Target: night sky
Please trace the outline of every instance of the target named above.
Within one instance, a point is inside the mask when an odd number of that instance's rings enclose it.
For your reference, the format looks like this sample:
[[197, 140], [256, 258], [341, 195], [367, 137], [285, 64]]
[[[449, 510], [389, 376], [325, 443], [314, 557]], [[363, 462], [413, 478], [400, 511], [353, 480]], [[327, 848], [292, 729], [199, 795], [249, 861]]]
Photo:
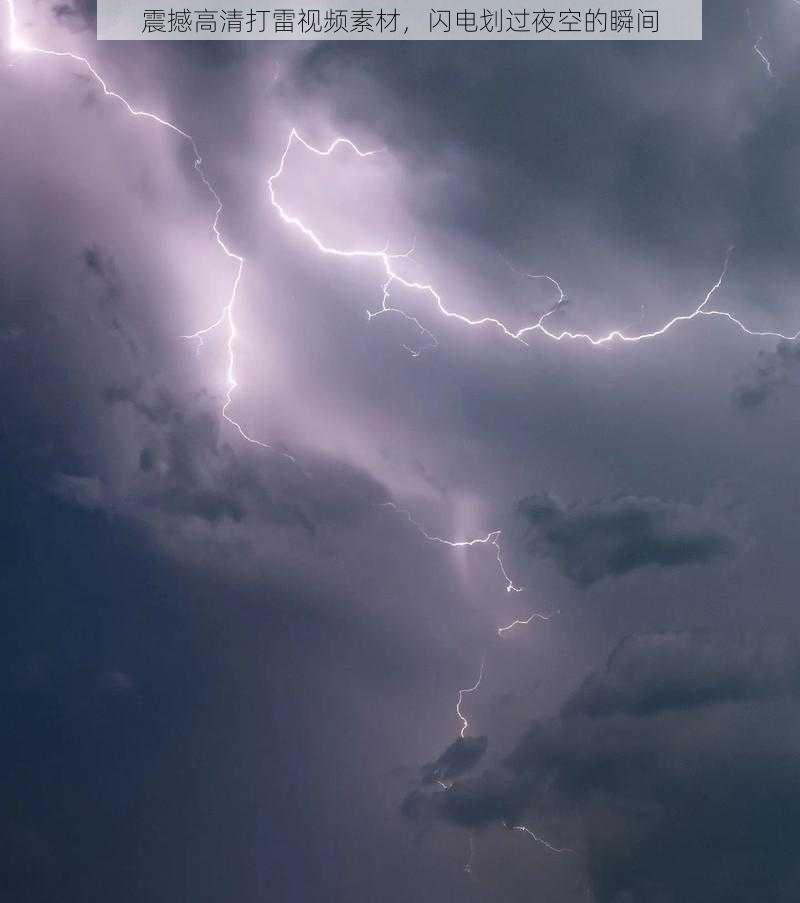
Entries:
[[[800, 6], [793, 0], [705, 0], [703, 42], [97, 43], [92, 5], [17, 1], [18, 30], [29, 45], [87, 56], [110, 88], [193, 136], [223, 208], [218, 222], [227, 247], [245, 260], [231, 325], [225, 315], [238, 265], [214, 240], [215, 203], [194, 168], [191, 144], [172, 129], [125, 111], [75, 59], [11, 50], [7, 0], [0, 28], [0, 389], [2, 532], [0, 899], [22, 903], [484, 903], [795, 903], [800, 897], [800, 507], [800, 342], [748, 333], [726, 316], [698, 316], [638, 342], [509, 338], [501, 329], [444, 316], [430, 295], [395, 283], [384, 314], [382, 259], [328, 255], [270, 202], [267, 179], [278, 171], [293, 128], [318, 150], [344, 135], [371, 157], [341, 143], [326, 157], [293, 143], [273, 187], [280, 206], [330, 248], [413, 253], [392, 262], [406, 281], [435, 286], [446, 307], [470, 319], [497, 318], [512, 332], [543, 317], [550, 332], [643, 335], [695, 310], [720, 279], [709, 303], [754, 331], [794, 336], [800, 328]], [[455, 549], [438, 540], [490, 540]]]

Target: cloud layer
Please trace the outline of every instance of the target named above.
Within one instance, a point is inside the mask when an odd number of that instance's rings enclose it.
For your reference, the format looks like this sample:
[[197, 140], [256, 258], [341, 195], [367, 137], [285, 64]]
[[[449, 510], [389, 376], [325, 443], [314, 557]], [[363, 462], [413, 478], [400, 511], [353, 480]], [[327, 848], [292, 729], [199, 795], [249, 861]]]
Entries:
[[467, 828], [559, 817], [562, 831], [577, 831], [599, 903], [705, 901], [790, 901], [800, 885], [792, 839], [800, 828], [800, 793], [797, 788], [796, 763], [800, 748], [800, 643], [796, 638], [753, 636], [734, 638], [710, 634], [665, 633], [630, 636], [617, 647], [603, 670], [589, 676], [553, 719], [534, 722], [504, 762], [504, 767], [457, 783], [452, 789], [426, 796], [416, 792], [406, 800], [404, 812], [414, 819], [441, 819]]
[[690, 505], [665, 502], [659, 499], [630, 497], [588, 504], [561, 505], [548, 494], [529, 496], [518, 504], [518, 513], [523, 523], [523, 542], [528, 552], [553, 559], [564, 575], [577, 584], [587, 586], [606, 576], [620, 576], [649, 565], [667, 567], [706, 562], [731, 550], [734, 544], [723, 523], [713, 523], [707, 511]]

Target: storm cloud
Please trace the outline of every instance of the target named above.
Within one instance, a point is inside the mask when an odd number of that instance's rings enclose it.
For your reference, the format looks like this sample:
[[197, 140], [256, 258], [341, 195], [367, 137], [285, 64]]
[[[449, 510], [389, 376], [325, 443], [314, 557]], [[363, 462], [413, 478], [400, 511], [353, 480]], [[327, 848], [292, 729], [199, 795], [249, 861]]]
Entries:
[[561, 831], [579, 830], [581, 854], [586, 856], [596, 897], [602, 903], [629, 901], [789, 901], [797, 893], [800, 880], [791, 839], [800, 827], [800, 794], [797, 790], [796, 762], [800, 747], [800, 644], [796, 638], [673, 633], [630, 636], [620, 644], [603, 670], [589, 676], [553, 719], [533, 723], [500, 768], [458, 783], [452, 789], [424, 797], [416, 792], [407, 799], [403, 810], [408, 817], [444, 820], [460, 826], [478, 827], [561, 816]]
[[734, 402], [742, 411], [749, 411], [759, 408], [783, 389], [797, 387], [798, 383], [794, 381], [800, 361], [800, 348], [794, 343], [781, 341], [774, 352], [759, 351], [757, 364], [752, 371], [734, 390]]
[[630, 497], [592, 503], [563, 506], [547, 494], [528, 497], [519, 503], [517, 512], [524, 525], [523, 541], [528, 553], [552, 558], [566, 577], [580, 585], [587, 586], [607, 576], [620, 576], [649, 565], [668, 567], [705, 562], [734, 549], [733, 540], [722, 524], [709, 523], [708, 513], [695, 506], [665, 502], [659, 499]]
[[488, 746], [488, 737], [460, 737], [450, 746], [434, 761], [423, 766], [421, 770], [421, 779], [423, 784], [431, 784], [437, 782], [445, 783], [460, 777], [478, 764], [485, 754]]

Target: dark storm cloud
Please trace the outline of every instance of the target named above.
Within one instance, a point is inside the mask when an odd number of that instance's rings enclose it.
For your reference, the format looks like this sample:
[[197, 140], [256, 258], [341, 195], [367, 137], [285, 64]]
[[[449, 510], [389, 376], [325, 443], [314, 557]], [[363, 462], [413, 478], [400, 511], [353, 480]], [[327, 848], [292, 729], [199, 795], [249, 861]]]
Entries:
[[480, 737], [460, 737], [452, 744], [434, 761], [423, 766], [421, 770], [421, 779], [424, 784], [430, 784], [440, 781], [444, 783], [460, 777], [476, 766], [485, 754], [488, 747], [488, 739], [485, 735]]
[[101, 288], [101, 294], [98, 300], [98, 306], [107, 318], [109, 327], [126, 347], [133, 359], [142, 355], [140, 341], [135, 332], [126, 322], [122, 310], [123, 285], [112, 255], [98, 245], [91, 245], [83, 250], [82, 259], [89, 274]]
[[450, 791], [428, 795], [413, 793], [404, 803], [404, 813], [415, 820], [436, 819], [467, 827], [514, 822], [521, 817], [539, 819], [557, 812], [580, 833], [598, 903], [657, 900], [666, 903], [744, 903], [755, 899], [787, 903], [800, 892], [800, 874], [792, 841], [800, 827], [800, 796], [796, 767], [800, 749], [800, 645], [795, 638], [767, 637], [728, 638], [706, 634], [669, 633], [628, 637], [613, 654], [604, 670], [591, 676], [566, 703], [558, 717], [533, 723], [506, 761], [506, 768], [458, 783]]
[[[263, 664], [282, 675], [313, 648], [321, 661], [332, 654], [327, 637], [298, 609], [304, 602], [296, 595], [287, 600], [285, 617], [263, 606], [264, 588], [250, 592], [237, 580], [210, 580], [192, 568], [179, 568], [126, 520], [99, 515], [92, 506], [69, 504], [24, 482], [25, 466], [2, 448], [0, 490], [5, 512], [0, 549], [3, 594], [14, 602], [5, 610], [0, 641], [0, 698], [7, 735], [0, 754], [0, 787], [4, 801], [0, 824], [0, 872], [4, 899], [42, 903], [54, 899], [82, 901], [107, 899], [139, 903], [150, 897], [180, 900], [205, 896], [258, 900], [267, 886], [271, 900], [315, 899], [321, 859], [296, 813], [319, 804], [308, 788], [308, 764], [298, 767], [295, 753], [304, 741], [292, 694], [271, 692]], [[314, 699], [319, 688], [306, 668], [292, 676], [292, 693]], [[329, 711], [336, 711], [336, 701], [326, 696]], [[323, 665], [326, 680], [336, 663]]]
[[[600, 214], [615, 233], [650, 251], [658, 246], [687, 249], [706, 229], [720, 236], [719, 224], [736, 218], [741, 197], [740, 155], [748, 154], [767, 171], [759, 141], [754, 148], [728, 142], [734, 129], [724, 124], [725, 111], [749, 96], [739, 77], [751, 51], [744, 1], [713, 6], [714, 31], [699, 45], [641, 47], [618, 42], [592, 45], [539, 43], [534, 52], [523, 42], [508, 42], [501, 49], [487, 42], [451, 43], [445, 55], [434, 42], [424, 46], [366, 44], [353, 48], [332, 42], [318, 44], [297, 73], [307, 91], [322, 94], [344, 120], [369, 122], [385, 136], [390, 146], [407, 153], [414, 164], [426, 166], [432, 147], [445, 154], [455, 151], [469, 155], [474, 164], [456, 196], [417, 199], [419, 213], [511, 248], [531, 238], [531, 214], [542, 217], [543, 199], [562, 200], [545, 220], [558, 242], [570, 242], [570, 216], [563, 217], [563, 208]], [[747, 175], [747, 201], [755, 202], [757, 175]], [[708, 91], [690, 90], [694, 79], [708, 84]], [[344, 82], [353, 86], [347, 93], [330, 87]], [[365, 78], [374, 85], [368, 92], [362, 88]]]
[[96, 0], [72, 0], [72, 2], [58, 2], [51, 5], [52, 16], [61, 24], [72, 30], [78, 31], [95, 27], [97, 10]]
[[[141, 473], [152, 475], [153, 483], [144, 490], [147, 502], [171, 513], [196, 516], [213, 523], [226, 518], [241, 522], [250, 503], [270, 501], [264, 497], [258, 498], [262, 488], [256, 471], [249, 469], [233, 451], [220, 440], [218, 419], [209, 405], [199, 406], [194, 410], [181, 407], [168, 392], [161, 392], [151, 401], [142, 400], [131, 390], [112, 387], [105, 394], [109, 403], [129, 402], [151, 424], [158, 428], [162, 455], [149, 446], [142, 449], [139, 459]], [[308, 529], [313, 529], [312, 525], [296, 511], [272, 504], [267, 506], [269, 515], [285, 521], [301, 523]]]
[[292, 478], [276, 484], [261, 455], [248, 454], [247, 446], [234, 447], [222, 438], [218, 409], [211, 399], [203, 397], [179, 400], [168, 390], [160, 389], [150, 392], [136, 388], [112, 386], [103, 393], [108, 404], [129, 404], [150, 428], [148, 442], [139, 453], [139, 469], [144, 483], [140, 490], [140, 498], [144, 504], [175, 515], [198, 517], [213, 524], [225, 519], [238, 522], [246, 519], [286, 526], [299, 526], [313, 535], [319, 522], [352, 523], [387, 498], [385, 490], [366, 475], [337, 462], [317, 460], [315, 477], [305, 475], [294, 465], [282, 464], [285, 471], [292, 471]]
[[527, 551], [535, 555], [551, 558], [556, 562], [564, 575], [577, 584], [587, 586], [606, 576], [619, 576], [649, 565], [668, 567], [708, 561], [732, 549], [732, 539], [719, 524], [710, 523], [707, 514], [694, 506], [668, 502], [653, 498], [630, 497], [566, 507], [547, 494], [529, 496], [518, 504], [518, 513], [524, 526], [523, 542]]
[[688, 709], [699, 706], [796, 694], [800, 689], [800, 646], [795, 638], [777, 638], [755, 642], [745, 639], [733, 641], [711, 634], [667, 634], [633, 635], [622, 641], [610, 658], [605, 670], [589, 677], [564, 707], [564, 714], [597, 717], [619, 714], [645, 716], [672, 709]]
[[86, 265], [89, 270], [100, 278], [108, 286], [110, 294], [110, 300], [116, 300], [119, 293], [119, 289], [112, 259], [106, 257], [102, 249], [95, 245], [86, 248], [83, 253], [83, 258]]
[[442, 820], [462, 827], [481, 828], [496, 822], [513, 821], [524, 812], [529, 802], [530, 793], [521, 780], [509, 774], [487, 770], [483, 775], [458, 782], [448, 789], [431, 793], [415, 790], [410, 792], [403, 801], [401, 807], [402, 814], [412, 821], [423, 826]]
[[738, 408], [746, 411], [758, 408], [785, 388], [799, 386], [795, 380], [800, 361], [800, 345], [793, 342], [781, 341], [774, 352], [759, 351], [757, 367], [734, 391], [734, 401]]
[[55, 495], [65, 501], [86, 509], [102, 509], [108, 504], [107, 491], [103, 483], [96, 477], [59, 473], [54, 476], [51, 486]]

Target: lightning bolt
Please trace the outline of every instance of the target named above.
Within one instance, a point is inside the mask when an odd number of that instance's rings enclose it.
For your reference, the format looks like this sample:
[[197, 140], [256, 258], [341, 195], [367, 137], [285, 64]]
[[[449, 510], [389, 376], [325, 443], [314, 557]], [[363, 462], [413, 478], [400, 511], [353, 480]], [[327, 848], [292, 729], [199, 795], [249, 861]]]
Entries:
[[762, 50], [760, 46], [764, 36], [760, 36], [753, 46], [754, 53], [760, 58], [763, 63], [769, 78], [775, 78], [775, 76], [772, 65], [770, 60]]
[[496, 316], [470, 317], [447, 306], [437, 289], [431, 284], [405, 278], [396, 270], [396, 260], [408, 257], [410, 252], [392, 255], [387, 249], [375, 250], [359, 248], [343, 249], [326, 244], [300, 217], [287, 211], [277, 198], [276, 185], [284, 173], [289, 154], [296, 144], [315, 156], [327, 157], [344, 147], [360, 158], [370, 157], [381, 151], [362, 151], [350, 138], [336, 137], [327, 147], [320, 148], [308, 143], [294, 127], [290, 133], [277, 169], [267, 180], [267, 197], [271, 206], [285, 224], [297, 230], [323, 254], [348, 259], [360, 259], [376, 262], [383, 272], [383, 299], [379, 310], [370, 312], [370, 319], [383, 313], [399, 313], [432, 336], [416, 319], [401, 309], [390, 305], [391, 288], [395, 285], [426, 295], [444, 318], [454, 320], [468, 327], [494, 327], [508, 338], [527, 346], [532, 335], [537, 333], [553, 341], [581, 341], [597, 347], [617, 342], [637, 343], [661, 337], [677, 325], [703, 317], [725, 319], [749, 336], [781, 339], [793, 341], [800, 337], [800, 331], [790, 334], [769, 330], [753, 330], [728, 311], [709, 308], [710, 300], [720, 289], [728, 270], [733, 248], [728, 248], [720, 275], [699, 303], [690, 312], [674, 316], [652, 331], [630, 334], [618, 328], [597, 336], [568, 330], [554, 331], [548, 329], [546, 322], [564, 301], [565, 295], [559, 283], [551, 276], [533, 277], [548, 279], [559, 291], [559, 300], [534, 322], [515, 330]]
[[464, 695], [474, 693], [480, 686], [484, 675], [485, 657], [481, 663], [479, 675], [477, 680], [473, 686], [458, 690], [458, 698], [456, 706], [456, 713], [462, 724], [459, 734], [460, 738], [463, 739], [469, 726], [469, 721], [464, 715], [461, 707], [463, 702]]
[[[207, 173], [195, 138], [174, 123], [152, 112], [136, 108], [122, 95], [111, 89], [88, 58], [72, 52], [43, 48], [29, 43], [20, 34], [15, 4], [14, 0], [6, 0], [9, 26], [8, 46], [12, 53], [20, 55], [38, 55], [69, 60], [80, 65], [88, 74], [91, 79], [102, 91], [104, 96], [119, 103], [131, 117], [147, 120], [172, 132], [187, 143], [192, 152], [194, 170], [214, 203], [214, 213], [211, 226], [217, 247], [234, 265], [234, 275], [227, 301], [216, 321], [208, 327], [183, 337], [198, 342], [198, 353], [206, 335], [224, 324], [227, 328], [228, 336], [226, 345], [228, 364], [226, 374], [226, 391], [221, 415], [247, 441], [265, 449], [274, 450], [273, 446], [247, 434], [242, 425], [230, 415], [229, 410], [232, 403], [232, 395], [238, 385], [235, 373], [235, 361], [234, 346], [237, 336], [234, 310], [245, 265], [244, 258], [229, 247], [222, 234], [220, 224], [223, 211], [223, 203]], [[296, 459], [284, 451], [281, 455], [296, 464]]]
[[379, 507], [387, 507], [404, 516], [418, 531], [424, 537], [430, 542], [444, 545], [454, 549], [465, 549], [485, 545], [491, 545], [495, 550], [498, 570], [506, 582], [506, 592], [523, 592], [525, 588], [516, 585], [507, 572], [503, 560], [500, 539], [502, 535], [502, 530], [495, 530], [481, 537], [465, 540], [454, 540], [443, 538], [428, 532], [413, 516], [409, 510], [399, 507], [395, 502], [384, 502]]
[[498, 636], [502, 637], [502, 635], [518, 626], [525, 626], [531, 623], [534, 619], [542, 621], [549, 621], [551, 616], [537, 612], [533, 612], [527, 619], [521, 620], [517, 619], [507, 625], [496, 628]]
[[529, 828], [523, 825], [512, 826], [512, 830], [520, 831], [528, 835], [538, 843], [552, 852], [560, 854], [567, 853], [573, 854], [577, 851], [569, 848], [560, 848], [555, 846], [540, 836], [535, 833]]
[[382, 286], [383, 294], [382, 306], [376, 311], [366, 310], [368, 322], [382, 314], [393, 313], [399, 315], [416, 327], [420, 334], [428, 337], [428, 343], [416, 349], [412, 348], [406, 344], [401, 346], [414, 357], [419, 357], [424, 351], [436, 348], [439, 344], [438, 340], [434, 334], [420, 323], [419, 319], [390, 304], [390, 281], [387, 280]]
[[[762, 50], [760, 45], [765, 36], [761, 35], [755, 40], [752, 49], [754, 54], [758, 56], [762, 62], [769, 78], [774, 80], [775, 76], [771, 61]], [[745, 9], [748, 31], [753, 35], [752, 18], [750, 8]], [[800, 0], [793, 0], [798, 5], [800, 5]]]
[[[344, 258], [373, 260], [380, 264], [384, 274], [382, 303], [377, 311], [367, 311], [369, 320], [383, 314], [396, 313], [412, 323], [429, 342], [417, 351], [405, 346], [415, 357], [438, 344], [437, 337], [415, 317], [391, 304], [391, 288], [396, 284], [428, 296], [443, 317], [455, 320], [469, 327], [491, 326], [498, 329], [509, 338], [526, 345], [531, 334], [538, 333], [554, 341], [575, 340], [599, 346], [615, 342], [640, 342], [661, 336], [678, 324], [702, 317], [724, 318], [750, 336], [795, 341], [800, 335], [800, 329], [792, 335], [770, 330], [753, 330], [728, 311], [708, 308], [711, 298], [720, 288], [727, 271], [732, 249], [727, 252], [721, 274], [700, 303], [689, 313], [677, 315], [655, 330], [632, 335], [617, 329], [600, 336], [566, 330], [555, 332], [547, 328], [546, 321], [564, 303], [565, 295], [558, 281], [548, 275], [530, 277], [547, 279], [558, 289], [559, 297], [555, 304], [534, 322], [515, 330], [495, 316], [472, 318], [449, 308], [433, 285], [403, 277], [395, 268], [396, 260], [409, 258], [415, 249], [399, 254], [389, 253], [388, 246], [381, 250], [335, 248], [325, 244], [314, 231], [297, 216], [288, 212], [277, 199], [276, 184], [284, 172], [289, 155], [295, 145], [300, 145], [306, 152], [322, 157], [328, 157], [343, 147], [361, 158], [371, 157], [381, 150], [363, 151], [350, 139], [342, 136], [335, 138], [327, 147], [319, 148], [306, 141], [296, 129], [292, 128], [276, 169], [267, 180], [268, 201], [285, 224], [298, 230], [323, 254]], [[241, 423], [230, 415], [234, 391], [240, 386], [236, 377], [235, 346], [237, 331], [234, 314], [245, 263], [244, 258], [228, 247], [219, 228], [224, 204], [205, 171], [202, 157], [194, 137], [170, 121], [149, 111], [137, 109], [122, 95], [112, 90], [87, 58], [71, 52], [42, 48], [29, 43], [20, 35], [14, 0], [6, 0], [9, 18], [9, 47], [13, 53], [42, 55], [71, 60], [81, 65], [106, 96], [120, 103], [130, 116], [149, 120], [174, 133], [188, 143], [192, 151], [195, 170], [215, 205], [212, 228], [216, 244], [226, 257], [234, 263], [235, 272], [227, 302], [214, 323], [182, 337], [197, 342], [198, 352], [207, 336], [222, 326], [227, 328], [226, 350], [227, 354], [226, 388], [221, 415], [245, 441], [268, 450], [275, 450], [272, 445], [248, 434]], [[496, 547], [498, 564], [507, 582], [507, 591], [519, 591], [505, 572], [499, 545], [500, 531], [495, 531], [480, 539], [458, 542], [427, 536], [432, 540], [456, 547], [478, 544], [490, 544]], [[771, 65], [757, 43], [754, 49], [764, 61], [771, 75]], [[295, 463], [297, 459], [283, 450], [280, 455]]]
[[567, 300], [566, 294], [559, 282], [551, 275], [546, 273], [542, 274], [533, 274], [522, 271], [517, 268], [509, 261], [501, 255], [501, 259], [511, 271], [520, 277], [533, 280], [544, 280], [549, 282], [558, 292], [559, 297], [557, 299], [546, 313], [544, 317], [549, 317], [565, 304]]

